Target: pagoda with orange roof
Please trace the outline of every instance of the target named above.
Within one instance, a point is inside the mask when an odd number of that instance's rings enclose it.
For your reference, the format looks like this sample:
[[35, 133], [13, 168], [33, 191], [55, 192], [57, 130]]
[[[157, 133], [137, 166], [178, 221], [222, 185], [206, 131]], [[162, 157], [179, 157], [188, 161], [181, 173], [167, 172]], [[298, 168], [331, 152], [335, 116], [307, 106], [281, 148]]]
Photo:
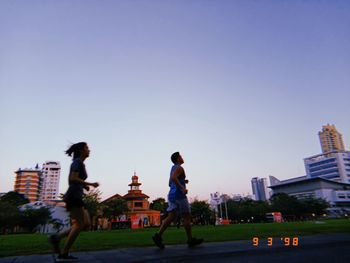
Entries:
[[127, 215], [131, 221], [131, 228], [142, 228], [146, 226], [156, 226], [160, 225], [160, 211], [152, 210], [149, 207], [150, 205], [148, 200], [149, 196], [143, 193], [140, 187], [141, 183], [138, 182], [138, 177], [135, 171], [132, 177], [132, 182], [128, 185], [130, 189], [127, 194], [122, 197], [123, 199], [127, 201], [127, 205], [129, 209]]
[[126, 200], [129, 211], [123, 216], [120, 218], [127, 218], [131, 225], [131, 229], [137, 228], [141, 228], [149, 226], [160, 226], [160, 211], [153, 210], [149, 209], [150, 205], [148, 200], [149, 196], [144, 194], [140, 188], [141, 183], [138, 182], [138, 177], [135, 172], [131, 179], [131, 183], [128, 185], [130, 189], [126, 195], [122, 196], [117, 194], [105, 200], [104, 202], [114, 199], [122, 199]]
[[141, 192], [143, 191], [138, 188], [142, 184], [138, 182], [138, 176], [136, 176], [136, 172], [135, 171], [132, 177], [132, 182], [128, 185], [130, 189], [127, 194], [123, 196], [123, 200], [124, 198], [128, 202], [128, 206], [131, 211], [135, 210], [144, 209], [148, 209], [149, 208], [149, 204], [148, 200], [149, 196]]

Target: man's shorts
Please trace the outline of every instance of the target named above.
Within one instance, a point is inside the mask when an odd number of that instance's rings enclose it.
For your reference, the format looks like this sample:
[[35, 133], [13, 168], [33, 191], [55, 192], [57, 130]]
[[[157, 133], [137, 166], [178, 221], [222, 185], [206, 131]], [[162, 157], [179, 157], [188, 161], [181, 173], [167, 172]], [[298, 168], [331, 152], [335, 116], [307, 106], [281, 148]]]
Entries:
[[191, 212], [189, 203], [187, 198], [183, 198], [185, 199], [176, 200], [172, 201], [168, 200], [168, 205], [167, 212], [171, 212], [175, 211], [180, 214], [184, 214], [189, 213]]

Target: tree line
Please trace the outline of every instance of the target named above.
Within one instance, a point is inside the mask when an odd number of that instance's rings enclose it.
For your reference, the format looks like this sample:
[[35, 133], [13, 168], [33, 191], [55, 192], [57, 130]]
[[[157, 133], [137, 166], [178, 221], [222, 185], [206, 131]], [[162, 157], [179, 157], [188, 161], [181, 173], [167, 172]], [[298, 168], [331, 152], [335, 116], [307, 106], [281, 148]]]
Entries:
[[[308, 198], [300, 199], [283, 193], [279, 193], [272, 196], [269, 202], [265, 201], [256, 201], [249, 198], [243, 198], [239, 200], [227, 199], [226, 202], [221, 204], [221, 209], [218, 205], [216, 211], [221, 211], [221, 213], [215, 211], [215, 209], [212, 209], [207, 201], [194, 200], [191, 204], [191, 208], [192, 220], [194, 224], [215, 224], [216, 218], [221, 216], [225, 219], [229, 219], [233, 223], [249, 223], [268, 222], [267, 213], [275, 212], [279, 212], [282, 214], [284, 221], [307, 220], [314, 219], [327, 213], [326, 209], [331, 205], [323, 199], [310, 197]], [[165, 214], [166, 212], [167, 204], [164, 198], [158, 198], [151, 203], [151, 209], [158, 210]]]
[[[330, 206], [328, 202], [323, 199], [312, 198], [298, 199], [283, 193], [272, 195], [270, 202], [262, 201], [257, 201], [247, 198], [243, 198], [239, 200], [227, 199], [225, 203], [221, 205], [221, 214], [212, 209], [207, 201], [194, 200], [191, 204], [191, 211], [193, 224], [199, 224], [203, 225], [210, 224], [215, 224], [216, 219], [221, 216], [225, 219], [229, 219], [233, 223], [247, 223], [268, 222], [266, 214], [270, 212], [281, 212], [285, 221], [294, 220], [306, 220], [316, 218], [326, 213], [326, 209]], [[0, 233], [10, 233], [15, 231], [20, 228], [24, 231], [33, 232], [38, 225], [44, 225], [48, 223], [59, 226], [58, 222], [51, 218], [51, 210], [45, 207], [20, 209], [21, 206], [29, 202], [23, 195], [16, 192], [10, 191], [0, 198]], [[86, 194], [84, 201], [91, 217], [94, 218], [101, 217], [109, 219], [115, 219], [119, 216], [128, 212], [127, 202], [123, 199], [113, 199], [105, 202], [101, 202], [101, 192], [98, 190], [92, 190]], [[166, 216], [168, 204], [164, 198], [156, 198], [150, 205], [150, 209], [160, 211], [162, 216]], [[216, 211], [220, 210], [219, 206]]]
[[19, 229], [24, 232], [33, 232], [38, 225], [44, 225], [48, 223], [52, 219], [50, 209], [45, 207], [20, 209], [22, 205], [29, 203], [29, 200], [23, 195], [13, 191], [11, 191], [3, 195], [0, 199], [0, 233], [13, 233], [19, 231]]

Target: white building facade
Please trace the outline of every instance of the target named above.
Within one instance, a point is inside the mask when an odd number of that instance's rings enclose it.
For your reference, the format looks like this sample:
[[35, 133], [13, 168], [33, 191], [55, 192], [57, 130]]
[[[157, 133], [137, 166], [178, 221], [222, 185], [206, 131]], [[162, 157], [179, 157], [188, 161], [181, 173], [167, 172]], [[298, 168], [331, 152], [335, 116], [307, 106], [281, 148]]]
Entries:
[[324, 199], [329, 202], [331, 206], [328, 210], [331, 212], [346, 213], [350, 213], [350, 184], [346, 183], [338, 182], [320, 177], [308, 178], [305, 176], [300, 177], [282, 181], [276, 181], [277, 177], [272, 181], [270, 177], [271, 183], [270, 189], [271, 188], [274, 194], [281, 193], [285, 193], [289, 195], [294, 196], [299, 199], [310, 198], [320, 198]]
[[42, 171], [41, 189], [40, 196], [40, 200], [45, 201], [52, 200], [56, 200], [58, 199], [59, 191], [59, 184], [61, 167], [59, 162], [55, 161], [47, 161], [43, 164]]
[[49, 209], [49, 210], [51, 214], [51, 220], [44, 225], [37, 225], [35, 231], [38, 233], [52, 233], [64, 231], [68, 230], [70, 227], [70, 218], [69, 214], [64, 206], [59, 205], [59, 203], [56, 203], [50, 202], [50, 204], [40, 201], [35, 201], [37, 202], [33, 202], [22, 205], [20, 208], [21, 211], [25, 211], [27, 209], [39, 209], [44, 207], [45, 208]]
[[307, 178], [311, 178], [320, 177], [344, 183], [350, 183], [350, 151], [333, 151], [331, 152], [325, 153], [312, 156], [304, 159], [304, 163], [306, 171]]

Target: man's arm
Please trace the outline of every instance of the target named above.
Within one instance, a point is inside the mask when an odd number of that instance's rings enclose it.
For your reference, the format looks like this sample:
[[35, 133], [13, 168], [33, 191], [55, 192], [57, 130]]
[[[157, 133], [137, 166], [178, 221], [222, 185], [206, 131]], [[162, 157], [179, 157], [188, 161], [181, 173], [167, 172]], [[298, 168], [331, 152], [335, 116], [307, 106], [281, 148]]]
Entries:
[[178, 176], [185, 171], [183, 169], [180, 165], [174, 172], [175, 173], [173, 173], [171, 178], [178, 187], [182, 190], [184, 194], [187, 194], [188, 190], [182, 185], [181, 184], [179, 180], [178, 181]]

